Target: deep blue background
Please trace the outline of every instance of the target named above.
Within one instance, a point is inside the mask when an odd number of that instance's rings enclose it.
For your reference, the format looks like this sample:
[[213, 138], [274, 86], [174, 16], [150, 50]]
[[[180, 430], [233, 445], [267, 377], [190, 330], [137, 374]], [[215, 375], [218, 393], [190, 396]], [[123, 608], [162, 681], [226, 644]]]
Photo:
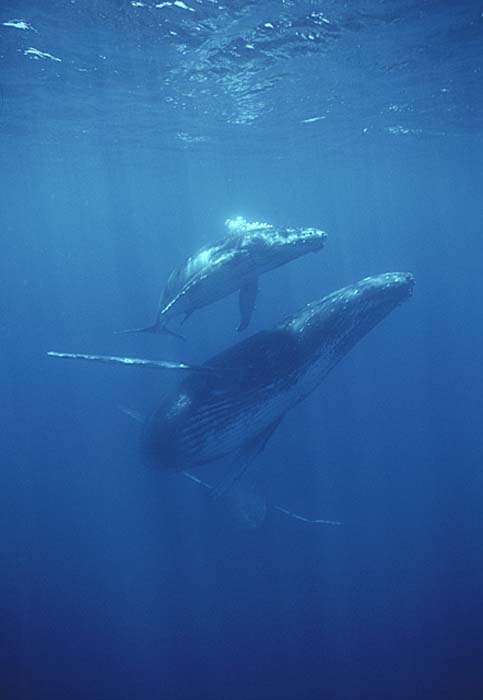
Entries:
[[[483, 507], [482, 138], [473, 124], [439, 133], [445, 115], [421, 113], [425, 128], [411, 134], [371, 128], [346, 142], [347, 121], [341, 124], [341, 139], [330, 144], [315, 130], [251, 128], [216, 135], [216, 123], [205, 117], [209, 142], [167, 143], [165, 130], [139, 132], [136, 114], [130, 130], [109, 128], [120, 108], [106, 102], [110, 83], [90, 86], [92, 130], [84, 135], [68, 106], [78, 97], [67, 77], [35, 74], [37, 63], [28, 63], [32, 84], [26, 83], [19, 45], [10, 51], [4, 37], [2, 57], [10, 71], [3, 82], [0, 211], [0, 416], [1, 420], [0, 553], [0, 683], [2, 700], [175, 698], [181, 700], [402, 700], [408, 698], [483, 698]], [[114, 330], [152, 321], [161, 286], [174, 265], [202, 244], [222, 236], [224, 219], [237, 215], [278, 224], [320, 226], [330, 233], [326, 249], [263, 277], [251, 332], [269, 327], [306, 302], [367, 275], [403, 269], [416, 275], [415, 296], [368, 336], [305, 403], [293, 410], [258, 461], [267, 475], [270, 501], [306, 515], [344, 521], [339, 528], [303, 524], [272, 511], [261, 529], [241, 532], [199, 487], [181, 478], [150, 471], [141, 465], [137, 454], [138, 426], [117, 410], [121, 404], [146, 414], [176, 381], [165, 374], [49, 361], [47, 349], [200, 361], [236, 341], [237, 305], [234, 296], [197, 313], [186, 323], [187, 344], [166, 337], [113, 336]], [[15, 3], [1, 20], [25, 17], [35, 26], [69, 23], [67, 3], [34, 18], [32, 8]], [[54, 101], [51, 111], [24, 113], [28, 92]], [[112, 22], [118, 41], [129, 34], [129, 24]], [[481, 93], [472, 93], [471, 114], [481, 105]], [[23, 30], [2, 27], [2, 37], [19, 36]], [[132, 59], [132, 71], [142, 81], [144, 68]], [[102, 7], [92, 3], [93, 24]], [[96, 38], [103, 51], [112, 39]]]

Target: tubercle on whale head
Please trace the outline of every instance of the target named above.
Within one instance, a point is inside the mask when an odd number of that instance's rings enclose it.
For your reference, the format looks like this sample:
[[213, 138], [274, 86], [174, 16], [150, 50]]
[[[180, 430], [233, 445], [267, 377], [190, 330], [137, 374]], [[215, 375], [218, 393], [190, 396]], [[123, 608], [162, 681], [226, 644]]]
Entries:
[[325, 244], [328, 236], [327, 232], [321, 229], [313, 228], [304, 228], [300, 229], [286, 229], [283, 233], [286, 237], [286, 244], [291, 245], [301, 250], [301, 252], [311, 251], [315, 252], [321, 249]]
[[298, 314], [285, 322], [284, 327], [297, 334], [304, 343], [316, 350], [322, 346], [335, 353], [345, 354], [353, 345], [381, 321], [395, 308], [412, 296], [414, 285], [414, 277], [408, 272], [390, 272], [362, 279], [357, 283], [334, 292], [320, 300], [310, 303]]
[[348, 295], [356, 295], [361, 296], [363, 300], [367, 302], [371, 301], [378, 303], [385, 301], [392, 301], [397, 304], [407, 300], [412, 295], [415, 282], [414, 277], [411, 273], [405, 272], [388, 272], [373, 276], [364, 278], [351, 287], [346, 288]]
[[276, 254], [279, 260], [291, 260], [310, 252], [316, 252], [322, 249], [326, 242], [328, 235], [324, 230], [315, 228], [273, 228], [269, 231], [262, 231], [252, 234], [251, 241], [247, 241], [247, 245], [257, 245], [257, 237], [272, 254], [276, 252]]
[[229, 233], [243, 237], [244, 246], [249, 247], [263, 241], [272, 248], [277, 247], [284, 248], [299, 249], [300, 253], [319, 250], [325, 243], [327, 234], [324, 230], [312, 227], [300, 227], [296, 228], [277, 226], [264, 222], [256, 221], [250, 222], [239, 216], [233, 219], [227, 219], [225, 223]]
[[314, 243], [321, 244], [326, 241], [328, 235], [325, 230], [313, 227], [299, 227], [295, 228], [285, 227], [273, 228], [273, 236], [279, 238], [281, 243], [290, 244], [303, 243], [310, 244]]
[[408, 272], [388, 272], [375, 276], [364, 278], [356, 285], [364, 297], [377, 301], [385, 300], [392, 301], [397, 304], [402, 303], [411, 297], [414, 289], [415, 281], [414, 276]]

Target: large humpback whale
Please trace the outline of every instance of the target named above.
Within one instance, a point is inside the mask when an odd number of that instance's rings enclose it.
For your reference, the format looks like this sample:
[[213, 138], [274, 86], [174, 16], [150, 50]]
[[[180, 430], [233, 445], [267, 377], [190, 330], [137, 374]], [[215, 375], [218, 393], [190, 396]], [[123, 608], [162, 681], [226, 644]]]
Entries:
[[310, 394], [350, 349], [395, 308], [411, 296], [414, 283], [412, 274], [393, 272], [366, 278], [309, 304], [272, 330], [260, 332], [236, 344], [199, 366], [138, 359], [50, 352], [51, 356], [154, 368], [181, 370], [187, 374], [172, 395], [168, 397], [145, 423], [142, 438], [142, 450], [146, 462], [162, 469], [185, 471], [223, 459], [229, 459], [230, 479], [237, 480], [263, 448], [287, 413]]
[[203, 247], [171, 272], [160, 300], [155, 322], [147, 327], [124, 330], [119, 333], [150, 332], [154, 333], [165, 332], [176, 335], [167, 328], [167, 323], [176, 316], [188, 317], [194, 311], [221, 299], [230, 294], [239, 290], [240, 323], [237, 330], [242, 331], [248, 326], [256, 301], [259, 276], [309, 252], [315, 252], [323, 247], [326, 237], [326, 232], [312, 228], [278, 228], [268, 224], [258, 222], [250, 223], [240, 217], [226, 222], [229, 233], [224, 239]]

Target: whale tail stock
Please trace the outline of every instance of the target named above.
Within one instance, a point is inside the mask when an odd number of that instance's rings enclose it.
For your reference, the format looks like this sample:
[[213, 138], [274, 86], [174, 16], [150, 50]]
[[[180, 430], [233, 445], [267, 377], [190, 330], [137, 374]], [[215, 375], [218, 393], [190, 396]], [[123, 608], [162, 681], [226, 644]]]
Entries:
[[170, 335], [177, 338], [185, 341], [186, 337], [171, 330], [157, 320], [153, 324], [143, 327], [120, 330], [121, 331], [114, 331], [114, 334], [118, 335], [127, 334], [141, 333], [164, 334]]

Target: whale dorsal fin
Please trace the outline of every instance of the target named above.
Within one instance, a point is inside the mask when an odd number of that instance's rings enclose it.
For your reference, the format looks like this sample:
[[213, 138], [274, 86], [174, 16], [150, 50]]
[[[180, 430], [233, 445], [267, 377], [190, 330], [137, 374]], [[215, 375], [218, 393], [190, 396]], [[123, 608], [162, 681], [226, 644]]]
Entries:
[[138, 358], [111, 356], [95, 355], [76, 353], [62, 353], [50, 351], [46, 355], [57, 358], [97, 362], [109, 364], [122, 365], [168, 370], [177, 370], [210, 375], [215, 374], [219, 374], [220, 370], [204, 366], [158, 360], [151, 360]]
[[240, 322], [237, 330], [240, 332], [247, 328], [251, 319], [255, 306], [258, 290], [258, 277], [255, 277], [244, 285], [240, 290], [239, 295]]

